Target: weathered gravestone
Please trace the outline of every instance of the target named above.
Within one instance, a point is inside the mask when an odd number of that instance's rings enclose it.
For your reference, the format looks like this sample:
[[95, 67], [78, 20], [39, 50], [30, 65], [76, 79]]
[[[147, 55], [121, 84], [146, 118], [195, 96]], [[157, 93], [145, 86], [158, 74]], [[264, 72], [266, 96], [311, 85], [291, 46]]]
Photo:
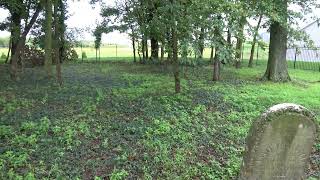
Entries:
[[291, 104], [280, 104], [271, 108], [258, 119], [253, 125], [247, 138], [246, 149], [240, 174], [240, 180], [296, 180], [305, 179], [306, 170], [309, 162], [309, 157], [311, 153], [316, 137], [317, 126], [315, 122], [315, 118], [313, 114], [302, 106]]

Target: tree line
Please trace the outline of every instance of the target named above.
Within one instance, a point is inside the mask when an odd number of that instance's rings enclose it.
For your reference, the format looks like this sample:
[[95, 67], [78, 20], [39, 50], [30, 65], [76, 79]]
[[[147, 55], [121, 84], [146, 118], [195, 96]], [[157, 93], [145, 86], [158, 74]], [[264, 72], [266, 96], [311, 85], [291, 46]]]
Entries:
[[[251, 50], [248, 66], [253, 68], [253, 59], [255, 48], [258, 42], [259, 30], [262, 26], [270, 30], [270, 37], [269, 56], [266, 71], [262, 79], [274, 81], [289, 81], [290, 79], [287, 68], [286, 53], [288, 38], [303, 40], [307, 40], [307, 36], [294, 28], [317, 4], [315, 0], [241, 0], [128, 0], [117, 1], [116, 5], [103, 7], [101, 15], [104, 19], [102, 23], [96, 28], [95, 34], [97, 38], [96, 47], [99, 47], [101, 33], [108, 33], [116, 30], [129, 33], [132, 41], [132, 46], [135, 63], [138, 55], [140, 63], [144, 63], [149, 60], [162, 62], [166, 53], [167, 59], [171, 61], [174, 67], [174, 76], [176, 87], [176, 92], [180, 92], [179, 64], [179, 60], [187, 59], [191, 51], [195, 54], [196, 59], [202, 59], [205, 46], [211, 48], [211, 59], [213, 63], [213, 80], [217, 82], [220, 78], [220, 68], [222, 63], [226, 63], [231, 64], [238, 68], [242, 66], [241, 58], [246, 34], [251, 34], [252, 37]], [[253, 27], [248, 21], [253, 18], [257, 23]], [[148, 41], [151, 45], [151, 53], [150, 58], [148, 52]], [[92, 0], [93, 3], [102, 2], [101, 0]], [[297, 9], [287, 9], [293, 6]], [[245, 27], [249, 27], [247, 32], [245, 32]]]
[[[274, 81], [289, 81], [290, 77], [287, 70], [286, 51], [288, 44], [288, 38], [303, 40], [307, 40], [307, 36], [293, 27], [318, 5], [316, 0], [193, 0], [117, 0], [114, 6], [106, 6], [102, 0], [89, 0], [93, 6], [101, 6], [103, 20], [92, 33], [96, 37], [95, 44], [97, 50], [101, 45], [102, 34], [111, 32], [116, 30], [128, 33], [132, 41], [133, 62], [147, 63], [148, 61], [165, 62], [172, 64], [175, 83], [175, 90], [178, 94], [181, 90], [180, 83], [180, 63], [188, 58], [192, 52], [196, 59], [202, 59], [205, 47], [211, 47], [211, 60], [213, 64], [213, 81], [220, 81], [221, 64], [230, 64], [238, 68], [244, 65], [241, 59], [243, 45], [246, 39], [246, 33], [252, 36], [251, 53], [248, 63], [248, 67], [253, 67], [253, 55], [258, 42], [259, 36], [258, 32], [261, 27], [266, 27], [270, 32], [269, 56], [266, 71], [262, 79]], [[13, 80], [17, 79], [17, 65], [22, 54], [27, 36], [32, 29], [37, 29], [32, 33], [42, 35], [38, 41], [43, 43], [45, 54], [45, 66], [49, 79], [52, 75], [52, 62], [56, 63], [57, 78], [59, 83], [62, 84], [61, 71], [61, 63], [65, 57], [66, 31], [65, 21], [67, 17], [67, 2], [63, 0], [1, 0], [0, 7], [9, 10], [10, 16], [7, 21], [1, 23], [0, 28], [9, 30], [11, 34], [10, 40], [11, 60], [10, 58], [11, 69], [10, 73]], [[252, 19], [256, 21], [254, 26], [248, 22]], [[149, 56], [149, 43], [150, 42], [151, 53]]]

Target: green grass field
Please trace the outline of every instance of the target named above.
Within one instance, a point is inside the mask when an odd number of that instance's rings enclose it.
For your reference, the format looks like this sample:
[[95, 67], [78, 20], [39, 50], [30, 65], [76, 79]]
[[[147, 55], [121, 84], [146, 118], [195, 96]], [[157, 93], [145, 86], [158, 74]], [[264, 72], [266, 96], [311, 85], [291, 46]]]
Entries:
[[[182, 86], [182, 93], [178, 95], [174, 93], [174, 85], [172, 73], [166, 66], [142, 65], [118, 61], [103, 63], [68, 63], [63, 65], [64, 86], [59, 88], [54, 81], [48, 81], [42, 68], [27, 69], [20, 75], [21, 79], [18, 84], [9, 79], [7, 66], [0, 64], [0, 179], [178, 179], [236, 179], [240, 167], [245, 138], [253, 121], [269, 107], [279, 103], [289, 102], [303, 105], [313, 111], [320, 124], [320, 103], [319, 99], [320, 85], [320, 72], [289, 69], [293, 81], [289, 83], [275, 83], [258, 81], [265, 69], [265, 64], [252, 69], [244, 68], [237, 70], [232, 67], [223, 67], [221, 82], [211, 82], [212, 66], [186, 67], [181, 68]], [[320, 144], [317, 140], [311, 159], [308, 176], [320, 179]]]
[[[110, 59], [108, 58], [114, 59], [118, 57], [120, 59], [124, 58], [133, 57], [133, 55], [132, 48], [128, 46], [124, 46], [118, 45], [120, 46], [112, 45], [108, 45], [110, 46], [102, 47], [100, 50], [100, 57], [103, 59]], [[84, 48], [75, 48], [76, 51], [79, 57], [80, 60], [82, 52], [85, 52], [88, 58], [84, 60], [90, 61], [95, 60], [96, 55], [96, 51], [95, 48], [91, 47], [88, 47]], [[250, 53], [250, 48], [251, 48], [249, 44], [246, 44], [244, 50], [244, 59], [249, 59]], [[210, 48], [206, 48], [204, 52], [204, 58], [208, 59], [210, 58], [211, 50]], [[260, 54], [259, 59], [267, 59], [267, 52], [263, 51], [260, 50]], [[0, 56], [2, 53], [6, 55], [8, 50], [5, 48], [0, 48]], [[0, 57], [0, 61], [4, 61]], [[151, 52], [148, 53], [151, 54]]]

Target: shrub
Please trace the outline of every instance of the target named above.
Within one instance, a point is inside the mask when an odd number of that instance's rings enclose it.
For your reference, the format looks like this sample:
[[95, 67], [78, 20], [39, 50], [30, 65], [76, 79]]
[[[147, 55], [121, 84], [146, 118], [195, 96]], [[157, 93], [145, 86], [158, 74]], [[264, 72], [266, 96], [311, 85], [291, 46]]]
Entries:
[[86, 52], [82, 52], [82, 57], [83, 59], [87, 59], [87, 57]]
[[7, 57], [3, 52], [0, 57], [0, 59], [6, 59]]

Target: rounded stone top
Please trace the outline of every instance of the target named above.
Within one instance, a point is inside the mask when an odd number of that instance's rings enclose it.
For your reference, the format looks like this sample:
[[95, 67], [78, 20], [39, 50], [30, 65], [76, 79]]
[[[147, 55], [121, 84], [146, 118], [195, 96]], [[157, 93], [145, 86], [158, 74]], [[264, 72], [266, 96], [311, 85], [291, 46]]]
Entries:
[[282, 103], [284, 104], [279, 104], [274, 106], [270, 108], [264, 113], [263, 112], [262, 117], [267, 117], [273, 114], [275, 114], [287, 112], [292, 112], [299, 113], [311, 118], [311, 119], [315, 121], [315, 116], [311, 111], [304, 107], [303, 106], [291, 103]]

